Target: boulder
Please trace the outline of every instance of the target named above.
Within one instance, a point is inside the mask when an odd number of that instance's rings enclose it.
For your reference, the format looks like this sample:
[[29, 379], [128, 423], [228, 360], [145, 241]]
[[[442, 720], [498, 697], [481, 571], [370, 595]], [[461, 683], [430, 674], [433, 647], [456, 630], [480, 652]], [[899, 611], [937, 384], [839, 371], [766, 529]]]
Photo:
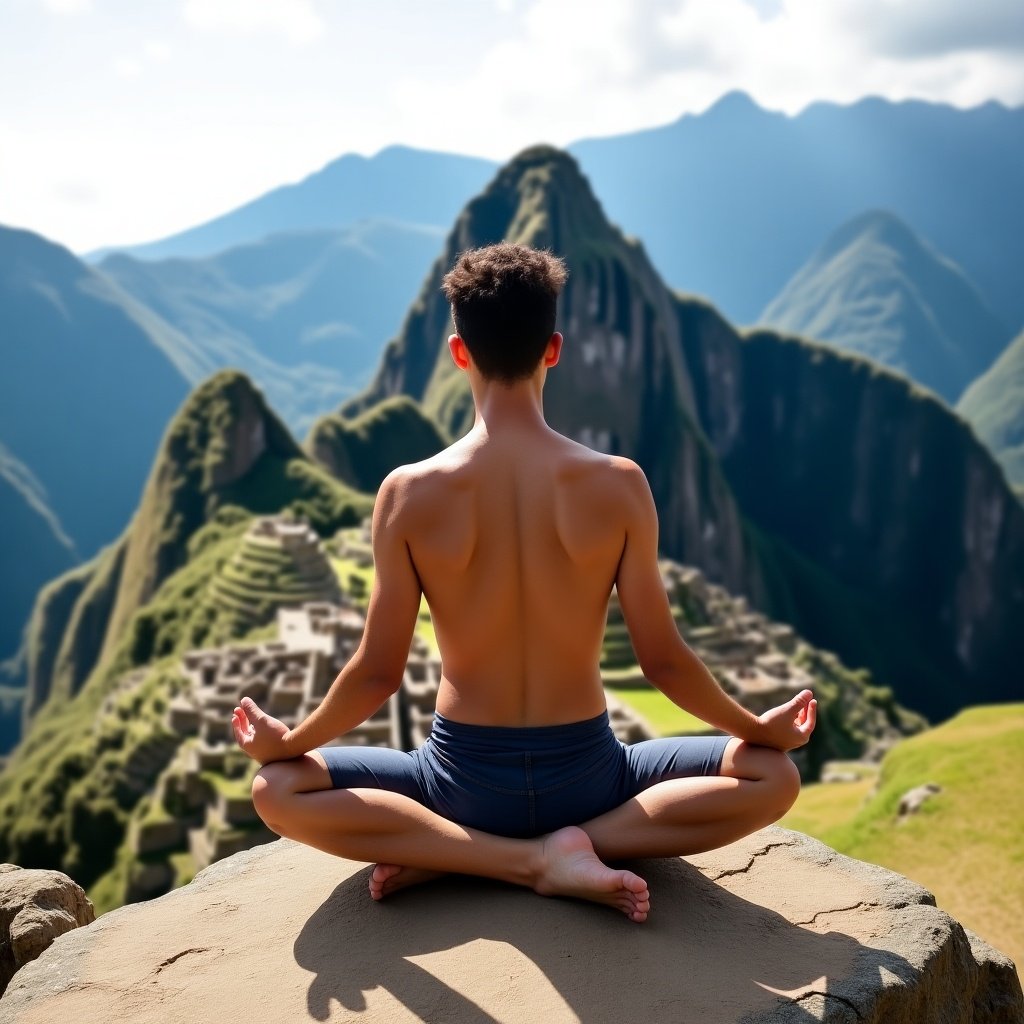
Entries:
[[26, 869], [14, 864], [0, 864], [0, 995], [4, 992], [16, 972], [47, 949], [56, 937], [95, 920], [94, 908], [81, 887], [61, 871]]
[[503, 1022], [700, 1022], [704, 1024], [790, 1022], [992, 1024], [1022, 1021], [1024, 1002], [1014, 964], [937, 907], [930, 892], [898, 874], [842, 855], [799, 833], [772, 826], [725, 847], [695, 856], [636, 862], [652, 889], [652, 913], [643, 925], [602, 906], [537, 896], [531, 891], [478, 879], [451, 877], [372, 903], [367, 894], [368, 867], [283, 839], [238, 854], [202, 870], [190, 884], [149, 902], [121, 908], [59, 938], [40, 958], [18, 973], [0, 1005], [1, 1024], [118, 1019], [125, 1024], [196, 1020], [241, 1024], [252, 1020], [472, 1024]]

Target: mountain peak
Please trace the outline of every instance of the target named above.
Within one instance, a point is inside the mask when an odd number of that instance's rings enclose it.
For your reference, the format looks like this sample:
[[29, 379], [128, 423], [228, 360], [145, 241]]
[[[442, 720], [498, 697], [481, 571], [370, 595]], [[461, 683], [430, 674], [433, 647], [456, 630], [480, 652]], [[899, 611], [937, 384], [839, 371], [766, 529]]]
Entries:
[[763, 113], [764, 111], [748, 93], [742, 90], [732, 90], [719, 97], [705, 112], [705, 116], [741, 116], [756, 113]]
[[1009, 334], [963, 271], [891, 211], [873, 208], [854, 217], [837, 228], [762, 314], [761, 323], [812, 337], [859, 353], [911, 377], [953, 403], [967, 384], [992, 363]]
[[861, 239], [881, 244], [901, 252], [918, 251], [924, 248], [924, 242], [908, 224], [894, 213], [884, 209], [872, 209], [853, 217], [838, 228], [829, 236], [819, 253], [820, 258], [829, 258]]

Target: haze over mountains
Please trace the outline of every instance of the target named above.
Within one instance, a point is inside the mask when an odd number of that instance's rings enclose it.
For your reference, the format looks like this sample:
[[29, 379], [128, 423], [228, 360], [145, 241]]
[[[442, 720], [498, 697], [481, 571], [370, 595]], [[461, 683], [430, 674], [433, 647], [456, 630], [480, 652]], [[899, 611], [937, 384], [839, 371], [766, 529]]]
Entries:
[[[1024, 323], [1024, 297], [1014, 270], [1024, 262], [1024, 207], [1013, 199], [1024, 172], [1024, 108], [1009, 109], [994, 101], [968, 110], [920, 101], [891, 102], [873, 97], [845, 106], [820, 101], [792, 117], [763, 109], [745, 94], [734, 91], [700, 115], [687, 114], [671, 124], [624, 135], [579, 141], [567, 147], [580, 163], [611, 220], [629, 234], [641, 238], [658, 271], [670, 286], [707, 297], [734, 322], [751, 323], [827, 236], [850, 219], [870, 209], [891, 210], [966, 272], [1011, 331]], [[298, 183], [277, 189], [212, 221], [159, 241], [121, 250], [144, 258], [205, 255], [280, 231], [348, 225], [369, 217], [447, 228], [463, 204], [479, 191], [498, 167], [494, 162], [391, 146], [372, 158], [345, 156]], [[112, 251], [109, 247], [88, 255], [95, 260]]]
[[786, 285], [758, 318], [763, 325], [825, 341], [889, 366], [932, 389], [952, 405], [974, 379], [987, 370], [1002, 351], [1010, 334], [962, 271], [933, 248], [895, 215], [884, 211], [868, 211], [840, 227]]
[[402, 314], [444, 236], [440, 229], [390, 221], [365, 221], [342, 229], [294, 229], [243, 243], [205, 258], [144, 260], [122, 254], [109, 255], [98, 265], [100, 270], [192, 342], [205, 362], [193, 385], [220, 367], [234, 366], [252, 375], [293, 431], [303, 435], [317, 415], [355, 393], [370, 377], [383, 341], [397, 329]]

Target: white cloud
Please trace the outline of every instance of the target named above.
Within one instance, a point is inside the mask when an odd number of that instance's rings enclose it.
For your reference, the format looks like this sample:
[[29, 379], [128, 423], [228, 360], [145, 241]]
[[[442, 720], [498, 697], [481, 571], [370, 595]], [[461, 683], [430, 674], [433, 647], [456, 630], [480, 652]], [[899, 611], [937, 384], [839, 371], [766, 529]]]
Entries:
[[[896, 99], [918, 96], [967, 106], [996, 97], [1015, 104], [1024, 101], [1024, 66], [1007, 51], [996, 30], [1020, 4], [1020, 0], [974, 0], [962, 17], [960, 0], [783, 0], [779, 4], [734, 0], [533, 0], [507, 36], [464, 67], [459, 75], [429, 81], [399, 76], [392, 93], [396, 109], [415, 112], [408, 122], [430, 127], [436, 145], [437, 119], [430, 113], [458, 110], [461, 126], [472, 125], [475, 151], [504, 157], [520, 147], [542, 140], [564, 144], [586, 135], [605, 135], [672, 120], [685, 111], [701, 111], [725, 92], [742, 88], [770, 109], [794, 113], [817, 99], [852, 102], [870, 93]], [[983, 11], [970, 48], [929, 45], [914, 53], [894, 53], [879, 40], [881, 8], [897, 10], [888, 23], [910, 37], [916, 24], [924, 38], [931, 11], [935, 9], [934, 38], [956, 38], [956, 25], [967, 22], [975, 5]], [[449, 135], [444, 145], [465, 149], [465, 143]], [[874, 8], [877, 19], [860, 17], [862, 8]], [[423, 134], [404, 141], [426, 144]]]
[[143, 52], [150, 61], [157, 62], [165, 62], [171, 57], [171, 48], [165, 43], [154, 40], [148, 40], [143, 47]]
[[131, 57], [117, 57], [112, 64], [112, 70], [117, 77], [129, 79], [138, 77], [142, 71], [142, 65], [140, 61]]
[[42, 0], [43, 6], [56, 13], [63, 14], [73, 14], [86, 12], [92, 9], [92, 0]]
[[245, 34], [262, 32], [283, 33], [292, 43], [305, 43], [317, 38], [324, 30], [324, 23], [310, 0], [186, 0], [183, 11], [186, 23], [202, 31]]

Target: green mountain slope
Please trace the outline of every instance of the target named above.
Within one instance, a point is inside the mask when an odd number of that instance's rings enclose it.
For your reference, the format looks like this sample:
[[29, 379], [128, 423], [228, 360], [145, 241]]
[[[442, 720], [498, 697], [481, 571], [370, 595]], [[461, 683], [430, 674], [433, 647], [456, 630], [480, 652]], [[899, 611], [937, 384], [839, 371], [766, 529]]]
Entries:
[[758, 318], [761, 325], [818, 339], [875, 360], [927, 386], [953, 405], [969, 383], [990, 365], [1003, 348], [1010, 334], [965, 275], [895, 215], [885, 211], [870, 211], [842, 225], [792, 278]]
[[441, 229], [377, 221], [340, 230], [298, 231], [276, 234], [204, 258], [149, 261], [115, 253], [100, 264], [102, 272], [193, 342], [205, 354], [202, 375], [191, 378], [194, 385], [219, 368], [231, 366], [247, 373], [266, 395], [273, 408], [296, 434], [304, 434], [317, 414], [324, 413], [366, 385], [385, 340], [390, 336], [441, 242]]
[[[235, 371], [221, 371], [191, 394], [168, 427], [143, 492], [141, 503], [124, 534], [86, 566], [54, 582], [40, 594], [29, 625], [26, 709], [30, 715], [49, 701], [65, 702], [79, 691], [96, 666], [111, 657], [139, 610], [150, 602], [167, 578], [189, 562], [191, 538], [225, 506], [239, 506], [251, 513], [272, 513], [288, 506], [304, 513], [317, 528], [328, 532], [343, 524], [358, 521], [371, 508], [372, 500], [335, 481], [326, 471], [308, 459], [245, 376]], [[165, 653], [153, 637], [135, 642], [136, 653], [148, 646], [154, 655]]]
[[338, 479], [361, 491], [375, 492], [386, 475], [397, 466], [426, 459], [446, 447], [448, 441], [436, 423], [422, 412], [418, 404], [406, 396], [396, 396], [385, 400], [350, 419], [336, 414], [318, 419], [303, 446], [310, 456], [323, 465]]
[[88, 563], [53, 581], [41, 592], [28, 629], [29, 675], [25, 732], [0, 775], [0, 858], [26, 866], [57, 867], [89, 886], [111, 868], [131, 814], [182, 741], [164, 725], [164, 712], [177, 684], [177, 658], [186, 649], [239, 637], [249, 626], [223, 598], [223, 581], [239, 559], [243, 533], [256, 514], [284, 511], [304, 515], [323, 536], [364, 519], [373, 499], [342, 485], [306, 457], [243, 374], [223, 370], [191, 395], [168, 427], [138, 509], [124, 535]]
[[1024, 493], [1024, 333], [1020, 333], [993, 364], [966, 389], [956, 406], [958, 413], [969, 421], [980, 439], [988, 446], [1002, 466], [1009, 481]]

